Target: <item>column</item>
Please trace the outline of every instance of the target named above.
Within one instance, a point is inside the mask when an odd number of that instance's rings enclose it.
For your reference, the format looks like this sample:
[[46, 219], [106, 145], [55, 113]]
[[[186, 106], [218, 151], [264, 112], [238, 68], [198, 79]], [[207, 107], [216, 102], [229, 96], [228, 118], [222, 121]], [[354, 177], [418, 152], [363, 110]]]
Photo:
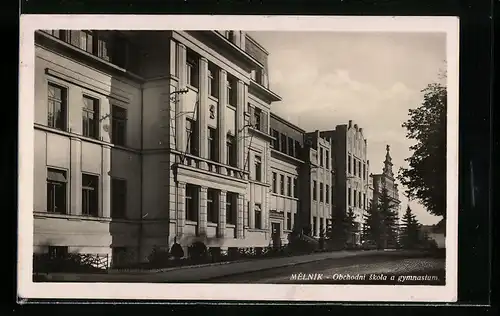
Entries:
[[111, 176], [110, 178], [111, 170], [111, 147], [107, 146], [103, 146], [102, 149], [103, 153], [102, 154], [102, 191], [101, 189], [102, 195], [102, 209], [101, 211], [102, 217], [109, 218], [111, 215]]
[[180, 182], [178, 182], [177, 185], [176, 189], [177, 209], [177, 237], [181, 238], [182, 237], [184, 233], [185, 219], [186, 215], [185, 214], [185, 199], [186, 183]]
[[[226, 122], [225, 120], [227, 104], [227, 72], [224, 70], [220, 70], [219, 77], [219, 91], [218, 114], [218, 132], [219, 162], [223, 164], [227, 164], [226, 141], [227, 137]], [[225, 174], [226, 172], [225, 168], [221, 168], [221, 174]]]
[[176, 43], [175, 41], [171, 39], [170, 42], [170, 60], [169, 65], [170, 63], [170, 75], [175, 76], [177, 76], [177, 67], [178, 65], [176, 63], [177, 57], [176, 59], [177, 51]]
[[207, 187], [201, 187], [199, 193], [199, 199], [198, 228], [198, 236], [204, 236], [206, 235], [207, 225]]
[[237, 238], [244, 238], [244, 195], [242, 194], [238, 194], [237, 197], [237, 214], [236, 228]]
[[227, 191], [226, 191], [221, 190], [219, 196], [219, 211], [218, 226], [217, 237], [221, 238], [225, 238], [226, 218], [226, 201]]
[[244, 119], [245, 97], [245, 86], [244, 81], [238, 80], [237, 87], [237, 94], [236, 117], [236, 136], [237, 158], [237, 167], [244, 170], [244, 166], [245, 138]]
[[[205, 57], [201, 57], [199, 61], [199, 92], [198, 96], [199, 104], [199, 109], [197, 112], [197, 118], [198, 128], [197, 130], [199, 142], [199, 154], [201, 158], [208, 158], [208, 126], [207, 122], [208, 108], [208, 61]], [[207, 169], [207, 164], [203, 160], [200, 164], [200, 168]]]
[[[185, 131], [186, 125], [186, 115], [184, 112], [186, 108], [186, 94], [176, 94], [177, 102], [176, 101], [175, 112], [176, 118], [175, 122], [176, 150], [184, 152], [186, 148], [186, 135]], [[178, 42], [177, 47], [177, 72], [179, 80], [177, 89], [180, 90], [186, 89], [187, 85], [186, 60], [186, 46]]]
[[69, 214], [74, 215], [81, 215], [82, 211], [82, 184], [81, 161], [81, 140], [77, 138], [71, 138], [71, 143], [70, 148], [71, 152], [70, 171], [70, 207]]

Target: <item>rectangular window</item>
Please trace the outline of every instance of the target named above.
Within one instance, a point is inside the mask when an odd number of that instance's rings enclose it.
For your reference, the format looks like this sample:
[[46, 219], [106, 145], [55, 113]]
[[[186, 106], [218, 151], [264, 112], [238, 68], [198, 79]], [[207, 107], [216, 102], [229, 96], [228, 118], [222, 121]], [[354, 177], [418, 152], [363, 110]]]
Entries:
[[294, 197], [297, 198], [298, 198], [298, 183], [297, 178], [295, 178], [293, 179], [294, 193]]
[[349, 154], [348, 156], [348, 173], [351, 174], [351, 170], [352, 170], [351, 168], [352, 158]]
[[288, 230], [292, 230], [292, 223], [291, 225], [292, 221], [291, 221], [293, 214], [290, 212], [287, 213], [286, 228]]
[[280, 193], [281, 195], [285, 195], [285, 188], [284, 179], [284, 175], [280, 175]]
[[212, 161], [216, 161], [217, 155], [217, 145], [216, 138], [217, 132], [216, 134], [216, 129], [209, 127], [208, 130], [208, 159]]
[[193, 221], [197, 221], [197, 215], [196, 201], [198, 189], [199, 188], [195, 186], [190, 184], [186, 184], [185, 195], [185, 212], [186, 220]]
[[367, 206], [366, 201], [366, 193], [363, 193], [363, 207], [365, 210]]
[[54, 128], [61, 130], [66, 130], [67, 123], [67, 117], [66, 119], [67, 111], [67, 89], [56, 85], [49, 82], [48, 87], [48, 126]]
[[291, 177], [287, 177], [287, 195], [291, 197], [293, 192], [292, 191], [292, 179]]
[[127, 110], [121, 107], [113, 105], [112, 108], [112, 129], [111, 136], [113, 144], [121, 146], [126, 146], [126, 132], [127, 114]]
[[234, 141], [235, 143], [234, 136], [230, 135], [227, 135], [226, 147], [227, 149], [227, 164], [234, 167], [236, 166], [236, 159], [235, 146]]
[[208, 82], [209, 86], [208, 90], [210, 95], [216, 98], [220, 97], [219, 96], [219, 89], [218, 83], [219, 79], [218, 70], [213, 64], [209, 63], [209, 78]]
[[48, 168], [47, 171], [47, 212], [54, 213], [62, 214], [66, 214], [67, 210], [67, 176], [66, 171]]
[[319, 195], [320, 193], [319, 199], [320, 197], [320, 202], [323, 202], [324, 200], [324, 184], [322, 183], [320, 183], [320, 191]]
[[326, 150], [325, 155], [325, 166], [328, 170], [330, 168], [329, 159], [329, 152], [330, 151]]
[[325, 202], [328, 203], [329, 203], [330, 197], [329, 189], [329, 185], [326, 185], [325, 190]]
[[195, 133], [195, 126], [196, 122], [194, 120], [190, 119], [186, 119], [186, 152], [192, 155], [197, 155], [197, 145]]
[[83, 96], [83, 101], [84, 105], [82, 115], [83, 113], [83, 136], [91, 138], [98, 139], [99, 137], [99, 102], [97, 99], [86, 96]]
[[261, 109], [255, 107], [254, 109], [253, 116], [253, 124], [255, 129], [261, 131], [262, 129], [262, 124], [261, 119], [262, 113]]
[[320, 148], [320, 166], [323, 167], [324, 157], [323, 159], [324, 153], [324, 152], [323, 148]]
[[233, 77], [229, 77], [228, 75], [227, 88], [227, 100], [229, 105], [236, 106], [237, 104], [237, 90], [236, 81]]
[[217, 198], [218, 195], [216, 190], [212, 189], [208, 188], [210, 189], [207, 189], [207, 221], [213, 223], [218, 223]]
[[313, 216], [313, 221], [312, 225], [313, 223], [312, 227], [313, 225], [313, 230], [311, 234], [312, 236], [316, 236], [317, 234], [317, 217], [315, 216]]
[[261, 204], [255, 204], [254, 213], [254, 218], [255, 228], [258, 229], [262, 229], [262, 217]]
[[287, 136], [285, 134], [281, 134], [280, 139], [281, 137], [280, 144], [280, 151], [283, 153], [287, 154]]
[[82, 215], [88, 216], [99, 217], [99, 185], [98, 187], [99, 178], [98, 176], [87, 174], [82, 174]]
[[299, 159], [301, 158], [301, 146], [299, 141], [295, 141], [295, 151], [294, 149], [295, 153], [295, 157]]
[[367, 178], [366, 171], [366, 163], [363, 163], [363, 176], [365, 180]]
[[262, 181], [262, 164], [261, 157], [259, 156], [255, 156], [255, 180], [258, 181]]
[[353, 175], [356, 176], [357, 176], [357, 161], [354, 157], [353, 159]]
[[193, 52], [189, 51], [188, 51], [186, 55], [186, 64], [187, 72], [186, 70], [187, 78], [187, 84], [193, 87], [198, 88], [199, 88], [199, 67], [198, 56], [196, 56]]
[[358, 207], [361, 208], [362, 208], [362, 193], [360, 192], [358, 192]]
[[351, 206], [351, 188], [348, 188], [348, 205]]
[[274, 139], [272, 141], [272, 145], [273, 149], [278, 150], [279, 150], [280, 146], [279, 147], [280, 139], [279, 132], [273, 129], [272, 130], [272, 136]]
[[292, 156], [293, 157], [295, 156], [294, 147], [294, 140], [292, 138], [288, 138], [288, 155]]
[[272, 174], [272, 187], [273, 193], [277, 193], [277, 174], [278, 173], [274, 172]]
[[112, 196], [111, 197], [111, 218], [126, 218], [127, 194], [127, 181], [125, 180], [113, 178], [112, 180], [111, 187]]
[[353, 206], [356, 207], [357, 207], [357, 190], [354, 190], [353, 202]]
[[324, 230], [324, 218], [320, 218], [320, 234], [322, 234]]
[[227, 192], [226, 199], [226, 223], [229, 224], [235, 224], [236, 222], [236, 202], [237, 196], [236, 194], [231, 192]]
[[313, 200], [316, 201], [317, 199], [317, 181], [315, 180], [313, 180]]
[[80, 40], [79, 42], [80, 46], [79, 48], [86, 51], [91, 54], [94, 54], [94, 40], [93, 33], [92, 31], [84, 30], [85, 31], [80, 31]]

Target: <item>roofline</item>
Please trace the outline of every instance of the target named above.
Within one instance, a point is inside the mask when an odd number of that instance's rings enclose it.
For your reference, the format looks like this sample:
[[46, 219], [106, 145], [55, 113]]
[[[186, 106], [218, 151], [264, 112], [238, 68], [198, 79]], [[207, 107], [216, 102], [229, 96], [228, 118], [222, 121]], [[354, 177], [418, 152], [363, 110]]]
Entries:
[[247, 33], [245, 33], [246, 37], [254, 44], [259, 48], [267, 55], [269, 55], [269, 53], [260, 43]]
[[286, 124], [304, 134], [308, 133], [305, 130], [290, 122], [273, 112], [270, 113], [271, 118], [274, 118], [282, 123]]

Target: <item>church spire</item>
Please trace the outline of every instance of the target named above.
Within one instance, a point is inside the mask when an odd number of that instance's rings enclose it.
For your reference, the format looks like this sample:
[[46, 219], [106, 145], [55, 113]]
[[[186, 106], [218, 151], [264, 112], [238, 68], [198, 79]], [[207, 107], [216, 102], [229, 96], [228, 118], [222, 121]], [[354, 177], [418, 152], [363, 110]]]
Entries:
[[386, 154], [385, 158], [384, 165], [383, 173], [388, 176], [392, 178], [393, 176], [392, 165], [393, 167], [392, 160], [392, 159], [390, 155], [390, 146], [388, 145], [386, 145]]

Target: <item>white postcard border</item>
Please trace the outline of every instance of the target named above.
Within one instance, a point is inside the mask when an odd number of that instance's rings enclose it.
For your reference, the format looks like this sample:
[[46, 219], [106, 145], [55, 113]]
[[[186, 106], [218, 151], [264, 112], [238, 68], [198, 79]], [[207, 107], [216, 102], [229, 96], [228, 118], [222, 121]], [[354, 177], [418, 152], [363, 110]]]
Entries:
[[[20, 21], [19, 143], [18, 224], [18, 298], [23, 299], [128, 299], [155, 300], [246, 300], [273, 301], [373, 301], [400, 302], [454, 302], [457, 298], [458, 184], [458, 79], [459, 21], [457, 17], [384, 17], [284, 16], [185, 16], [83, 15], [22, 15]], [[34, 109], [34, 30], [39, 29], [132, 29], [137, 30], [168, 29], [201, 30], [206, 29], [239, 29], [251, 31], [319, 31], [358, 32], [445, 32], [447, 36], [447, 86], [448, 90], [447, 157], [446, 281], [446, 286], [372, 285], [299, 285], [217, 284], [167, 284], [125, 283], [36, 283], [32, 280], [33, 227]]]

